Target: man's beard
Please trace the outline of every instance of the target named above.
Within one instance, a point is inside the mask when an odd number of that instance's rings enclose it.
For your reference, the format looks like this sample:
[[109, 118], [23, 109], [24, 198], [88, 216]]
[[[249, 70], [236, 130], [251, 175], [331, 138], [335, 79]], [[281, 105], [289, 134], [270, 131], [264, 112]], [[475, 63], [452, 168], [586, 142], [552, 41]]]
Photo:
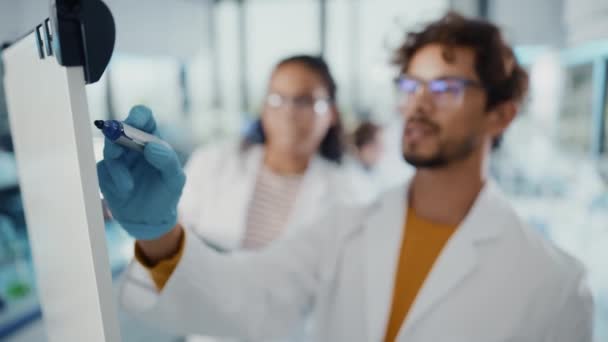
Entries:
[[472, 154], [475, 149], [476, 143], [475, 137], [466, 137], [463, 141], [455, 142], [449, 144], [441, 144], [441, 145], [436, 153], [428, 157], [422, 157], [403, 151], [402, 156], [406, 162], [416, 168], [427, 168], [431, 169], [442, 168], [459, 161], [467, 159]]

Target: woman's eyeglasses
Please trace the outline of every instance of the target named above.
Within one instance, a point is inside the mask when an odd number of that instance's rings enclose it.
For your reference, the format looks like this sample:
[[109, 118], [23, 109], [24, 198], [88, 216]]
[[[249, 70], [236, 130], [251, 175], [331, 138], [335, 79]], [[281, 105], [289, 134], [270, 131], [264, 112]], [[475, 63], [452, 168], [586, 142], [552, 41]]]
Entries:
[[281, 95], [277, 93], [269, 93], [266, 97], [265, 102], [268, 107], [272, 109], [279, 109], [284, 107], [291, 106], [296, 112], [313, 113], [320, 115], [328, 113], [331, 105], [331, 99], [327, 98], [317, 98], [310, 96], [303, 96], [289, 97]]

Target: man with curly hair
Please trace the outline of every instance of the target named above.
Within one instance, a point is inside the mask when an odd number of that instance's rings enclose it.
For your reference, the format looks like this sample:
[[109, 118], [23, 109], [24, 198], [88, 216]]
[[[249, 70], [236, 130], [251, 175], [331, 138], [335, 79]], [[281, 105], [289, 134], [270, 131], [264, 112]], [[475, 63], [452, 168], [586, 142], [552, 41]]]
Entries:
[[[313, 312], [315, 340], [331, 342], [382, 341], [420, 342], [463, 341], [591, 342], [593, 305], [581, 263], [539, 237], [525, 224], [487, 175], [490, 153], [512, 121], [527, 90], [527, 76], [495, 24], [450, 13], [420, 30], [409, 34], [393, 58], [401, 70], [395, 82], [400, 95], [399, 108], [405, 122], [402, 143], [403, 158], [417, 169], [409, 184], [386, 193], [368, 208], [335, 208], [322, 220], [295, 237], [280, 239], [262, 251], [242, 257], [240, 253], [224, 254], [214, 251], [176, 218], [161, 220], [160, 201], [166, 200], [166, 212], [173, 213], [182, 188], [165, 185], [182, 175], [180, 166], [172, 162], [171, 151], [152, 155], [151, 173], [157, 164], [163, 169], [153, 183], [135, 185], [147, 195], [123, 193], [109, 181], [101, 185], [104, 193], [119, 195], [126, 207], [140, 208], [130, 214], [141, 226], [166, 227], [161, 236], [151, 240], [138, 239], [139, 257], [130, 266], [121, 295], [123, 305], [140, 316], [181, 332], [235, 337], [251, 341], [266, 341], [284, 337], [308, 313]], [[163, 287], [155, 287], [151, 267], [161, 267], [168, 276]], [[145, 168], [146, 159], [111, 161], [133, 168]], [[155, 212], [144, 218], [147, 201], [153, 201]]]

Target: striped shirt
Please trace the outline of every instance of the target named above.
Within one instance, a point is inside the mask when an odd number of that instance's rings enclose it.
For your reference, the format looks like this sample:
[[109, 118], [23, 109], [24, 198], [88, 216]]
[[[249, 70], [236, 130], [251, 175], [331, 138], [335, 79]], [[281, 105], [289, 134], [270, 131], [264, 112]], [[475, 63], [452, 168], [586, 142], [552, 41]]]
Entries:
[[242, 245], [243, 249], [255, 249], [262, 248], [281, 235], [290, 216], [299, 191], [303, 175], [278, 175], [270, 170], [263, 164], [257, 177], [251, 202], [248, 210], [246, 230]]

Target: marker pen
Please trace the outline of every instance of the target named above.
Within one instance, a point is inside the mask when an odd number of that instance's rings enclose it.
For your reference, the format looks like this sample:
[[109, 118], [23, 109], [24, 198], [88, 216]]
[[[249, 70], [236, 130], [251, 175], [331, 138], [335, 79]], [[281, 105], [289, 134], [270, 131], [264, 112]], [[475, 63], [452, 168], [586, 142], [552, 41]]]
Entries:
[[116, 120], [95, 120], [94, 125], [102, 131], [103, 135], [111, 141], [120, 145], [136, 151], [143, 152], [146, 143], [151, 142], [156, 142], [168, 146], [171, 146], [166, 142], [155, 136]]

